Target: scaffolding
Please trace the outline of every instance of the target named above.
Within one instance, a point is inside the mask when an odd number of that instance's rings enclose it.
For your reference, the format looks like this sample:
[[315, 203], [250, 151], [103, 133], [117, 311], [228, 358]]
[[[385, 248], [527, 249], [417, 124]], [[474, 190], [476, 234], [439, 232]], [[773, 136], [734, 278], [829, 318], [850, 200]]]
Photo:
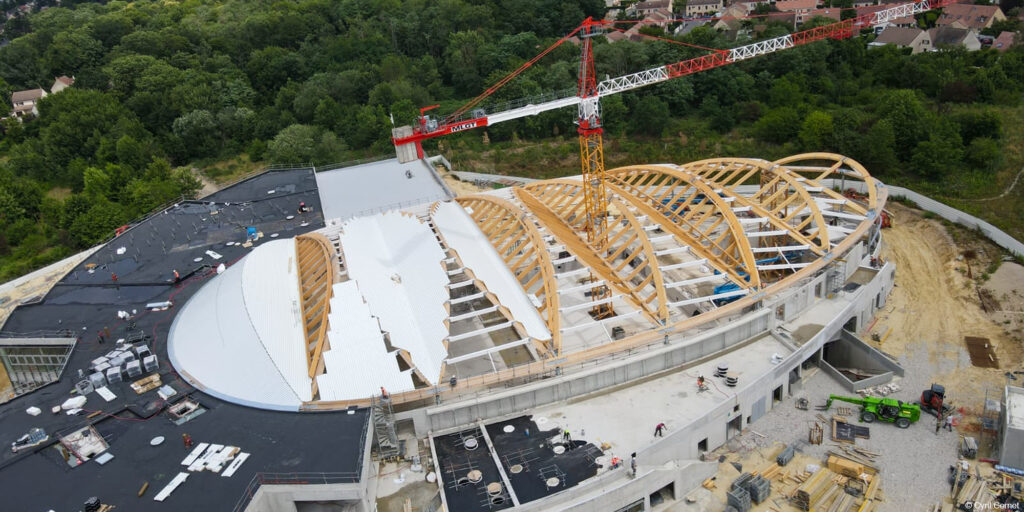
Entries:
[[381, 460], [390, 460], [400, 456], [400, 446], [396, 432], [394, 415], [390, 398], [376, 395], [372, 397], [371, 407], [372, 409], [372, 416], [377, 444], [378, 454]]
[[980, 416], [981, 429], [979, 434], [980, 438], [978, 444], [979, 457], [986, 455], [988, 458], [999, 459], [999, 445], [998, 445], [1002, 404], [1002, 393], [998, 390], [994, 390], [990, 388], [986, 388], [982, 412]]

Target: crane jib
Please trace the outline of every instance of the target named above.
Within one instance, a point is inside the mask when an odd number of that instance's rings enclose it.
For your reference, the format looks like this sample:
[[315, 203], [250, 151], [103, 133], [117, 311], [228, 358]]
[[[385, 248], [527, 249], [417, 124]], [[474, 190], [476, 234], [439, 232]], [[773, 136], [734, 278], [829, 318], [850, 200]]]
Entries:
[[461, 131], [475, 128], [484, 126], [488, 123], [486, 118], [481, 118], [470, 121], [460, 123], [449, 126], [449, 133], [453, 133]]
[[[957, 0], [922, 0], [890, 7], [873, 13], [866, 13], [840, 21], [733, 48], [716, 50], [708, 54], [642, 71], [603, 80], [595, 85], [593, 96], [602, 97], [701, 72], [825, 39], [843, 39], [855, 36], [862, 29], [886, 24], [892, 20], [920, 13], [957, 2]], [[581, 103], [584, 93], [535, 104], [531, 103], [521, 107], [491, 113], [483, 117], [434, 125], [427, 131], [425, 123], [411, 134], [393, 138], [392, 142], [397, 146], [412, 143], [418, 143], [426, 139], [482, 127]], [[496, 90], [508, 80], [504, 80], [491, 88], [484, 96]], [[566, 40], [567, 36], [537, 57], [538, 58]], [[479, 101], [475, 101], [459, 110], [464, 112]], [[587, 27], [594, 23], [588, 20]], [[517, 75], [519, 71], [506, 78]]]

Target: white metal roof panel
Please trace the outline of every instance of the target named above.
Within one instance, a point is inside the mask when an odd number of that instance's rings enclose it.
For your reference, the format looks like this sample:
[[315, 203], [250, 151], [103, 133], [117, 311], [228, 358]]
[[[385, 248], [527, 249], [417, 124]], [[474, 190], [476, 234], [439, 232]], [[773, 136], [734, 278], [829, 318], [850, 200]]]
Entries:
[[448, 333], [443, 321], [448, 316], [443, 304], [448, 298], [448, 277], [441, 263], [446, 257], [430, 228], [415, 218], [395, 211], [379, 215], [352, 219], [344, 225], [340, 238], [345, 255], [350, 278], [355, 280], [372, 314], [379, 319], [381, 328], [389, 333], [392, 346], [407, 350], [418, 370], [429, 380], [436, 383], [447, 352], [443, 343]]
[[172, 362], [182, 375], [207, 392], [230, 401], [253, 404], [260, 404], [283, 409], [297, 409], [301, 401], [269, 356], [252, 325], [242, 294], [243, 260], [208, 282], [186, 303], [175, 318], [170, 331], [168, 350]]
[[437, 205], [432, 216], [433, 221], [449, 246], [456, 251], [462, 261], [487, 288], [496, 295], [500, 303], [508, 308], [514, 319], [522, 323], [529, 336], [541, 340], [551, 339], [551, 334], [542, 318], [525, 291], [481, 230], [461, 206], [453, 202], [442, 202]]
[[447, 192], [442, 186], [436, 172], [419, 159], [403, 164], [393, 158], [381, 161], [315, 173], [317, 185], [325, 220], [340, 219], [369, 215], [388, 209], [408, 208], [417, 204], [426, 203], [448, 198]]
[[305, 401], [312, 400], [311, 381], [308, 375], [308, 367], [304, 350], [306, 344], [303, 329], [295, 246], [294, 239], [265, 242], [243, 260], [242, 279], [243, 298], [254, 329], [267, 352], [286, 380], [300, 398]]

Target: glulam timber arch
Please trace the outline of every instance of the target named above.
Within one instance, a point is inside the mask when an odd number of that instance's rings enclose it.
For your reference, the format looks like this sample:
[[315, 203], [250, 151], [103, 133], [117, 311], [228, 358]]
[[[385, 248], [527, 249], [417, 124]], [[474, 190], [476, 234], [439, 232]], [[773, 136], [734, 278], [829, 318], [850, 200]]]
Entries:
[[[765, 219], [777, 229], [785, 230], [796, 243], [805, 245], [818, 256], [830, 251], [831, 244], [825, 220], [818, 204], [796, 175], [786, 169], [764, 160], [728, 158], [717, 158], [699, 161], [679, 166], [683, 170], [698, 176], [721, 187], [721, 194], [734, 198], [734, 202], [745, 208], [749, 208], [752, 213]], [[746, 195], [739, 194], [736, 189], [739, 185], [759, 184], [760, 188], [754, 194]], [[794, 224], [794, 219], [807, 212], [806, 219]]]
[[821, 184], [823, 179], [845, 179], [864, 182], [866, 190], [866, 205], [862, 206], [852, 200], [845, 204], [861, 215], [867, 215], [868, 211], [876, 210], [878, 205], [878, 183], [860, 163], [854, 160], [838, 154], [820, 152], [822, 153], [809, 153], [790, 156], [773, 162], [774, 165], [782, 167], [795, 174], [799, 174], [805, 186], [812, 187], [837, 200], [843, 200], [847, 199], [841, 194]]
[[[605, 358], [631, 354], [640, 347], [650, 347], [675, 334], [693, 335], [709, 326], [758, 309], [827, 270], [842, 268], [854, 247], [868, 242], [879, 225], [872, 215], [886, 205], [887, 189], [855, 161], [829, 153], [809, 153], [771, 162], [757, 159], [720, 158], [680, 165], [643, 165], [607, 170], [609, 245], [596, 248], [586, 242], [582, 182], [577, 178], [550, 180], [456, 199], [470, 214], [529, 292], [537, 295], [545, 284], [543, 314], [555, 339], [564, 332], [565, 351], [559, 349], [557, 357], [548, 357], [485, 374], [461, 378], [457, 389], [422, 388], [391, 394], [392, 403], [424, 406], [474, 390], [503, 389], [536, 378], [582, 371]], [[598, 283], [572, 281], [588, 274], [611, 288], [623, 309], [631, 308], [634, 318], [613, 317], [605, 324], [580, 315], [566, 315], [567, 308], [588, 307], [594, 300], [585, 293]], [[625, 336], [576, 345], [572, 329], [629, 324]], [[787, 253], [798, 248], [802, 237], [807, 248], [799, 260], [780, 265], [757, 263], [752, 256]], [[650, 270], [637, 275], [643, 279], [627, 283], [614, 269], [625, 257]], [[369, 399], [332, 402], [313, 402], [304, 406], [307, 410], [336, 409], [370, 403]], [[559, 268], [553, 251], [568, 250], [581, 267]], [[727, 297], [717, 291], [709, 295], [708, 288], [728, 280], [741, 287]], [[669, 320], [662, 324], [660, 287], [669, 290]], [[844, 187], [843, 179], [858, 192], [845, 195], [833, 188]], [[535, 259], [542, 262], [535, 271], [517, 272]], [[582, 300], [591, 302], [558, 307], [559, 291], [563, 303]], [[713, 268], [724, 275], [708, 275]], [[643, 284], [642, 292], [629, 286]]]
[[594, 247], [587, 243], [584, 232], [586, 210], [583, 201], [583, 183], [577, 180], [557, 179], [524, 186], [515, 190], [517, 197], [551, 233], [559, 242], [564, 244], [586, 266], [615, 293], [622, 296], [652, 322], [662, 324], [669, 320], [668, 301], [663, 278], [652, 246], [639, 220], [622, 202], [615, 199], [609, 201], [607, 243], [605, 247]]
[[727, 200], [711, 187], [693, 175], [666, 166], [651, 165], [616, 168], [606, 173], [607, 187], [635, 207], [665, 231], [675, 236], [696, 255], [707, 260], [712, 267], [743, 289], [758, 289], [762, 284], [756, 267], [756, 260], [742, 226]]
[[485, 235], [519, 282], [525, 293], [532, 294], [540, 300], [542, 306], [538, 309], [552, 336], [552, 348], [555, 354], [561, 354], [559, 298], [553, 265], [542, 236], [524, 211], [509, 201], [494, 196], [477, 195], [457, 198], [456, 202], [462, 206]]
[[295, 237], [296, 258], [305, 344], [304, 350], [309, 376], [312, 380], [313, 397], [317, 395], [317, 384], [316, 375], [323, 374], [325, 368], [322, 353], [330, 349], [327, 333], [329, 326], [330, 301], [333, 295], [333, 285], [339, 281], [339, 271], [336, 262], [336, 252], [330, 240], [320, 233], [308, 233]]

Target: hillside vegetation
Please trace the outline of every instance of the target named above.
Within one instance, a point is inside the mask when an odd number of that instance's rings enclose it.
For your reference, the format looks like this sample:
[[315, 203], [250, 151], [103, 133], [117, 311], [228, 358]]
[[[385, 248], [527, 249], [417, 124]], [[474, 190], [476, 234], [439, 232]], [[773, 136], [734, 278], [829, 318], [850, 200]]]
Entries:
[[[10, 91], [49, 86], [57, 75], [75, 76], [75, 86], [41, 100], [38, 119], [3, 121], [0, 157], [0, 278], [6, 280], [101, 240], [114, 228], [158, 205], [199, 189], [192, 166], [214, 178], [239, 171], [239, 162], [332, 162], [388, 153], [391, 123], [408, 124], [420, 107], [440, 103], [440, 112], [450, 112], [570, 31], [586, 16], [603, 17], [603, 0], [471, 0], [141, 1], [131, 2], [69, 3], [8, 22], [7, 36], [21, 34], [0, 49], [0, 96], [8, 103]], [[1007, 52], [952, 50], [912, 56], [895, 48], [867, 49], [869, 36], [819, 43], [604, 99], [609, 164], [688, 160], [726, 155], [772, 158], [801, 151], [834, 151], [853, 156], [886, 181], [905, 183], [954, 201], [996, 192], [1013, 166], [1020, 169], [1020, 102], [1024, 77], [1024, 52], [1019, 47]], [[578, 172], [572, 110], [562, 110], [496, 126], [477, 132], [428, 143], [428, 151], [442, 150], [465, 169], [545, 176]], [[702, 54], [699, 50], [665, 41], [609, 43], [598, 38], [595, 50], [598, 77], [614, 76]], [[495, 95], [487, 105], [574, 88], [578, 48], [567, 42]], [[706, 47], [724, 48], [734, 44], [710, 28], [700, 28], [678, 40]], [[779, 36], [792, 28], [771, 24], [759, 37]]]

